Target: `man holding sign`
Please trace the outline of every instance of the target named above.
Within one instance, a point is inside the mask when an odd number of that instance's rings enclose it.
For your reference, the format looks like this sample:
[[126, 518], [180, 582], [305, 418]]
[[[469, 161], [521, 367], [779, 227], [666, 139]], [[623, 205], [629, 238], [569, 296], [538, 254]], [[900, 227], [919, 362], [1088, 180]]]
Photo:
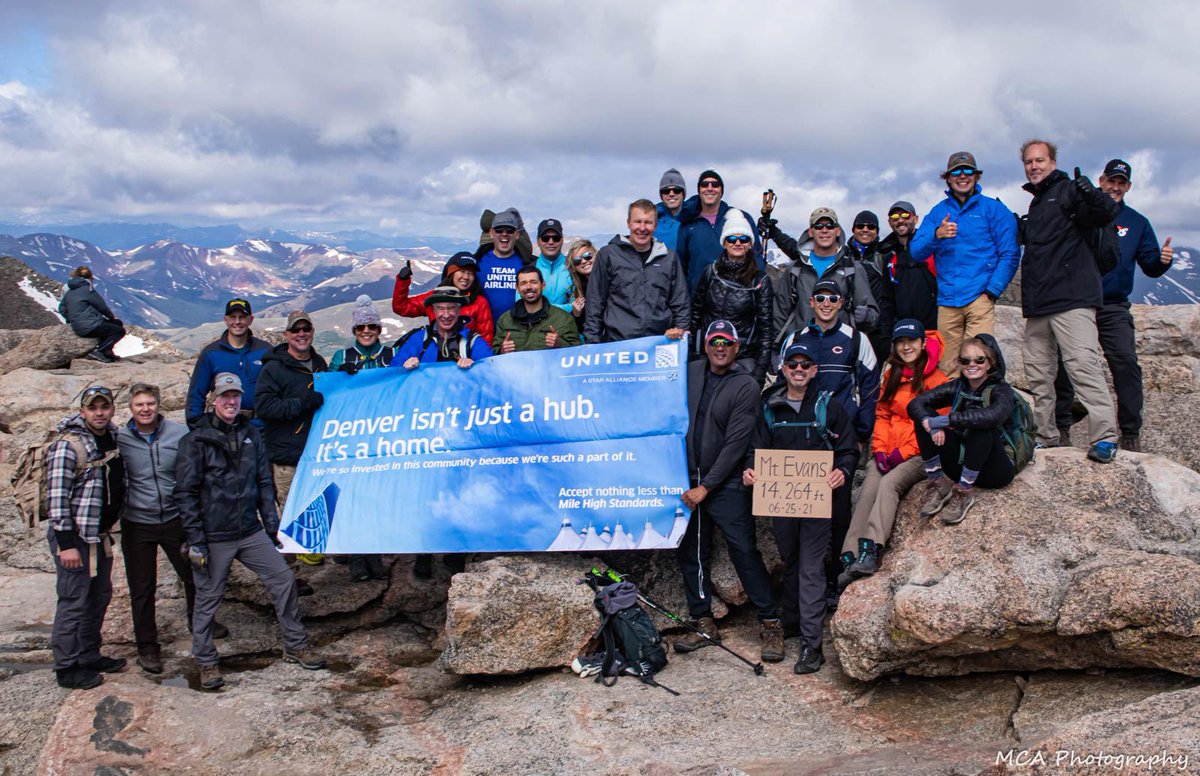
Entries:
[[[801, 341], [789, 346], [783, 354], [782, 373], [785, 380], [768, 390], [747, 463], [754, 467], [754, 453], [764, 451], [832, 451], [832, 465], [828, 467], [824, 483], [833, 490], [832, 495], [822, 494], [827, 501], [831, 498], [834, 517], [849, 520], [850, 484], [859, 458], [852, 418], [829, 393], [809, 389], [819, 371], [812, 347]], [[785, 629], [801, 634], [801, 654], [793, 670], [799, 674], [816, 672], [824, 662], [822, 650], [822, 627], [825, 614], [825, 558], [831, 542], [831, 520], [827, 518], [775, 517], [773, 528], [784, 565], [782, 605]], [[741, 481], [752, 488], [768, 474], [746, 467]]]

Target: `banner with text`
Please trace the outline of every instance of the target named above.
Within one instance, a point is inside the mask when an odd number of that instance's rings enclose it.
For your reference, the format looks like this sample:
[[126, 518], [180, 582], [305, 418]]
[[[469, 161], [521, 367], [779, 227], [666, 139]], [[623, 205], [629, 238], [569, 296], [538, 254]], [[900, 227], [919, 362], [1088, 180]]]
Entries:
[[454, 364], [423, 364], [412, 372], [397, 368], [316, 375], [316, 387], [326, 398], [314, 421], [285, 507], [279, 537], [288, 552], [377, 553], [616, 550], [676, 547], [688, 522], [679, 496], [688, 488], [684, 439], [687, 427], [685, 343], [659, 337], [590, 346], [512, 354], [481, 360], [465, 371]]

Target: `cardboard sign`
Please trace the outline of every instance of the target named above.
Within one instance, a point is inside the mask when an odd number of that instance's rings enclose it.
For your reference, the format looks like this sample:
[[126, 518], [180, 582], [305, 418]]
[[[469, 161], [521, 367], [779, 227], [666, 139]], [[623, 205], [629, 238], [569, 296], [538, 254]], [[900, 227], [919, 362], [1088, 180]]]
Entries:
[[756, 449], [754, 469], [758, 478], [753, 493], [753, 514], [765, 517], [831, 518], [832, 490], [826, 481], [833, 468], [833, 451], [804, 451], [765, 449]]

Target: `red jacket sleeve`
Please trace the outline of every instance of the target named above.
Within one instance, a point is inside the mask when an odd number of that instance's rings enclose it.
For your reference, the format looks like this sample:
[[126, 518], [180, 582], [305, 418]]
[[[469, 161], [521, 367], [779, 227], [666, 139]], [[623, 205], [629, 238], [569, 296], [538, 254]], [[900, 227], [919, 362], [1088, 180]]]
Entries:
[[494, 320], [486, 297], [481, 294], [475, 301], [465, 307], [463, 312], [471, 318], [469, 328], [481, 336], [490, 346], [493, 342], [494, 332]]
[[423, 303], [425, 298], [432, 292], [426, 292], [411, 299], [408, 294], [411, 284], [411, 278], [403, 279], [397, 278], [393, 289], [392, 308], [396, 314], [406, 317], [425, 317], [427, 312]]

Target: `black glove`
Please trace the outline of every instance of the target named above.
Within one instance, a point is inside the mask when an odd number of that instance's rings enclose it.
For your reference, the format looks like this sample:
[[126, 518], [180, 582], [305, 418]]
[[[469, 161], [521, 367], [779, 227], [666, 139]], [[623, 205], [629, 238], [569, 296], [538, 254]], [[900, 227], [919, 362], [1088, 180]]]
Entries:
[[278, 549], [282, 549], [283, 545], [278, 538], [277, 532], [267, 532], [268, 537], [276, 547]]
[[757, 224], [760, 234], [765, 234], [769, 237], [773, 238], [778, 232], [778, 221], [773, 218], [768, 218], [762, 215], [759, 219]]
[[411, 279], [413, 274], [410, 260], [406, 260], [405, 266], [401, 268], [397, 275], [397, 279], [404, 280]]
[[339, 366], [338, 371], [343, 372], [349, 375], [355, 375], [361, 368], [358, 362], [345, 362]]
[[323, 406], [324, 400], [322, 393], [313, 391], [307, 398], [307, 409], [314, 411]]
[[1074, 182], [1076, 187], [1085, 198], [1089, 198], [1095, 195], [1096, 190], [1093, 184], [1088, 177], [1082, 175], [1079, 167], [1074, 167]]

